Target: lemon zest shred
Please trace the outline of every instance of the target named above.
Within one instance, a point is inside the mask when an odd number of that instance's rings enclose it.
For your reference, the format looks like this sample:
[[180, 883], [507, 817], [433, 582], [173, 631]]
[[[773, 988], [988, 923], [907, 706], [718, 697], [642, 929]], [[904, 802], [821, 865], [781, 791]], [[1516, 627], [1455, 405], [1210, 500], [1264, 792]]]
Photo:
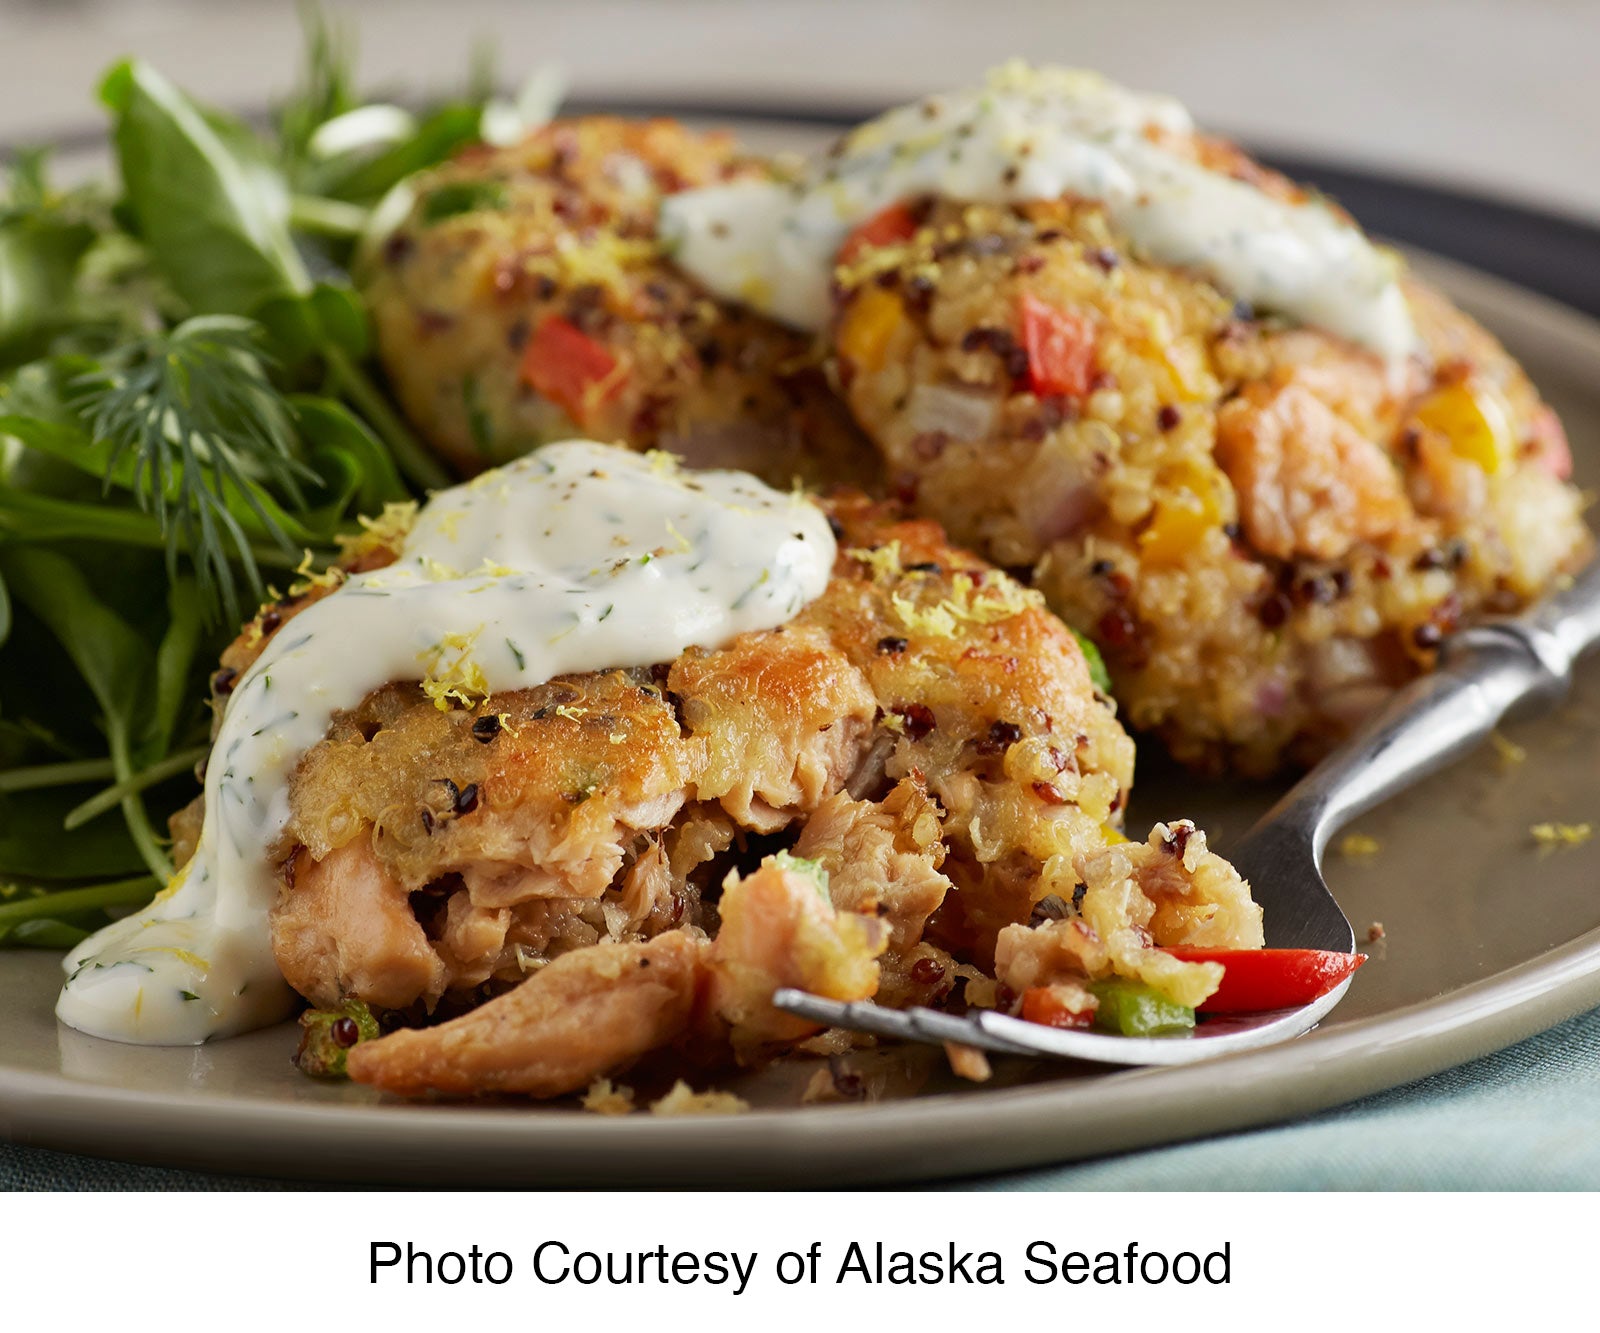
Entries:
[[470, 708], [489, 696], [490, 690], [482, 668], [471, 656], [481, 630], [482, 626], [468, 634], [450, 632], [434, 647], [418, 655], [427, 668], [421, 684], [422, 690], [440, 711], [448, 711], [454, 703]]
[[1546, 852], [1562, 848], [1578, 847], [1588, 842], [1593, 837], [1593, 826], [1588, 822], [1570, 824], [1558, 822], [1546, 822], [1532, 825], [1529, 832], [1540, 850]]
[[867, 548], [850, 548], [845, 553], [848, 557], [869, 567], [876, 582], [889, 583], [897, 581], [903, 572], [900, 543], [897, 539], [883, 546]]
[[979, 586], [969, 574], [961, 573], [954, 577], [949, 595], [929, 605], [919, 605], [906, 596], [896, 593], [891, 596], [891, 605], [903, 625], [910, 631], [932, 637], [954, 638], [962, 623], [991, 624], [1012, 618], [1026, 610], [1043, 604], [1042, 594], [1022, 586], [1004, 575], [992, 577]]
[[1339, 844], [1340, 854], [1347, 859], [1364, 860], [1377, 854], [1381, 847], [1379, 840], [1369, 835], [1353, 833], [1342, 838]]
[[1527, 749], [1503, 735], [1498, 731], [1491, 731], [1490, 740], [1495, 750], [1497, 759], [1502, 769], [1514, 769], [1527, 760]]
[[340, 535], [337, 539], [343, 559], [352, 559], [383, 549], [398, 549], [415, 523], [419, 506], [415, 500], [386, 503], [377, 517], [357, 516], [362, 532], [351, 535]]

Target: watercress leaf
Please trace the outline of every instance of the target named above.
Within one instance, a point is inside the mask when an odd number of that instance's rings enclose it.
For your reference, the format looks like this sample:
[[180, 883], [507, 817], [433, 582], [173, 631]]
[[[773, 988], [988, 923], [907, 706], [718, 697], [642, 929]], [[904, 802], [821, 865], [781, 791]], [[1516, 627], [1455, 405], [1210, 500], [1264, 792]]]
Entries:
[[358, 361], [366, 359], [371, 349], [371, 334], [367, 311], [359, 295], [349, 285], [320, 282], [313, 290], [310, 300], [324, 338]]
[[311, 447], [314, 460], [321, 466], [322, 455], [331, 452], [343, 454], [354, 460], [358, 485], [355, 497], [357, 510], [367, 513], [378, 513], [386, 502], [407, 500], [409, 495], [386, 448], [364, 422], [336, 400], [310, 395], [299, 395], [292, 398], [302, 436]]
[[116, 113], [115, 144], [130, 213], [158, 268], [175, 291], [197, 312], [249, 314], [271, 298], [309, 292], [311, 282], [292, 244], [287, 224], [288, 194], [259, 155], [245, 150], [247, 131], [201, 109], [154, 69], [139, 60], [117, 65], [102, 82], [101, 97]]
[[55, 220], [47, 214], [23, 215], [0, 222], [0, 365], [15, 365], [43, 353], [51, 336], [71, 320], [74, 282], [80, 260], [94, 241], [94, 230], [86, 224]]
[[130, 875], [145, 867], [124, 823], [120, 819], [98, 819], [69, 835], [62, 834], [62, 823], [68, 811], [86, 795], [82, 787], [67, 787], [0, 794], [0, 876], [32, 880], [76, 880]]
[[330, 171], [321, 182], [323, 192], [333, 197], [356, 202], [375, 202], [404, 178], [446, 160], [461, 148], [478, 141], [480, 136], [481, 108], [476, 102], [450, 104], [436, 110], [424, 118], [412, 135], [371, 158], [351, 164], [341, 175]]
[[9, 946], [63, 950], [72, 948], [88, 936], [89, 931], [58, 919], [40, 918], [21, 922], [0, 934], [0, 941]]
[[81, 570], [62, 554], [35, 548], [0, 548], [0, 572], [15, 589], [18, 597], [59, 641], [97, 698], [108, 732], [119, 731], [125, 741], [149, 693], [152, 659], [149, 643], [95, 596]]

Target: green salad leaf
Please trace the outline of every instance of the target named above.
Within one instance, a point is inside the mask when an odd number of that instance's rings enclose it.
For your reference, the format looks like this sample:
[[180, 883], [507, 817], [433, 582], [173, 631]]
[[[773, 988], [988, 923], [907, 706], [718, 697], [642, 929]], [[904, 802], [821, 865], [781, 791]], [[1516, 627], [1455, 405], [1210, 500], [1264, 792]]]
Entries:
[[[285, 572], [324, 569], [359, 517], [451, 481], [392, 404], [375, 361], [371, 313], [350, 272], [359, 242], [382, 226], [374, 211], [405, 196], [408, 178], [487, 136], [500, 143], [546, 114], [553, 84], [541, 73], [512, 101], [498, 96], [485, 67], [460, 90], [429, 106], [403, 107], [359, 95], [350, 35], [307, 4], [305, 60], [294, 92], [263, 130], [201, 103], [144, 60], [120, 61], [101, 80], [116, 176], [66, 190], [53, 185], [46, 151], [17, 151], [0, 180], [0, 945], [67, 947], [112, 912], [144, 901], [170, 871], [160, 824], [197, 792], [190, 773], [206, 750], [211, 720], [204, 680], [237, 623]], [[493, 206], [493, 191], [435, 206]]]
[[127, 205], [138, 234], [173, 290], [197, 313], [249, 315], [269, 299], [310, 292], [311, 280], [288, 232], [289, 194], [285, 182], [267, 167], [265, 154], [251, 161], [249, 130], [202, 110], [153, 68], [141, 61], [126, 61], [112, 69], [101, 85], [101, 98], [115, 113], [114, 141]]

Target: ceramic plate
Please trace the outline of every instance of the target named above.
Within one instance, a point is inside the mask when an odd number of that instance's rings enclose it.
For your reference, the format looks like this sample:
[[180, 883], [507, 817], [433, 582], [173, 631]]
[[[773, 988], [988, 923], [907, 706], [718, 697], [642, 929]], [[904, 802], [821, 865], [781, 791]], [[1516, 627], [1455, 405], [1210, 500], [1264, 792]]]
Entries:
[[[1332, 855], [1327, 877], [1362, 938], [1374, 922], [1384, 928], [1348, 998], [1318, 1031], [1284, 1046], [1181, 1069], [1114, 1071], [998, 1059], [993, 1083], [957, 1085], [930, 1050], [886, 1060], [870, 1076], [879, 1099], [867, 1104], [799, 1106], [799, 1095], [816, 1065], [794, 1062], [723, 1084], [749, 1098], [756, 1110], [726, 1118], [599, 1117], [568, 1106], [399, 1104], [355, 1086], [319, 1084], [292, 1069], [292, 1024], [199, 1048], [151, 1049], [107, 1043], [58, 1026], [51, 1012], [61, 972], [54, 954], [0, 953], [0, 1133], [21, 1142], [104, 1156], [244, 1174], [455, 1185], [823, 1185], [946, 1177], [1074, 1159], [1286, 1119], [1398, 1084], [1509, 1044], [1600, 1002], [1600, 846], [1540, 853], [1528, 829], [1547, 820], [1600, 822], [1600, 670], [1589, 669], [1561, 711], [1508, 729], [1528, 758], [1511, 768], [1487, 750], [1397, 799], [1358, 825], [1380, 848], [1360, 861]], [[1506, 341], [1566, 421], [1582, 485], [1600, 484], [1600, 325], [1521, 288], [1421, 255], [1417, 265]], [[1207, 829], [1220, 852], [1270, 803], [1273, 790], [1207, 783], [1172, 771], [1146, 750], [1128, 826], [1189, 815]], [[762, 147], [804, 145], [819, 129], [762, 126]], [[1537, 249], [1541, 227], [1566, 225], [1527, 215], [1521, 243]], [[1379, 219], [1400, 234], [1404, 217]], [[1589, 263], [1600, 242], [1589, 233]]]

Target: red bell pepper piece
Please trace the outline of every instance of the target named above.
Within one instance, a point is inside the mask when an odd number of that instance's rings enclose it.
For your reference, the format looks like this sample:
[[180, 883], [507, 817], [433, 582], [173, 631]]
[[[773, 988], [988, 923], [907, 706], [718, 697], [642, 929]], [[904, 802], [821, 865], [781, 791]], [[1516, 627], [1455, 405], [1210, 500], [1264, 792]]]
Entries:
[[[613, 376], [618, 364], [616, 356], [606, 347], [563, 318], [553, 315], [545, 318], [537, 327], [526, 345], [520, 367], [521, 379], [539, 393], [563, 408], [580, 426], [593, 403], [592, 390]], [[610, 391], [620, 386], [620, 380]]]
[[1170, 948], [1165, 951], [1185, 962], [1216, 962], [1224, 965], [1224, 977], [1217, 991], [1197, 1007], [1200, 1013], [1249, 1013], [1301, 1006], [1315, 1000], [1352, 975], [1367, 960], [1365, 955], [1303, 949], [1216, 950], [1188, 948]]
[[1095, 1012], [1093, 1008], [1079, 1009], [1066, 1005], [1058, 989], [1049, 985], [1026, 989], [1021, 996], [1020, 1016], [1027, 1021], [1055, 1028], [1086, 1029], [1092, 1025]]
[[1025, 292], [1020, 299], [1020, 317], [1023, 346], [1027, 357], [1027, 373], [1030, 390], [1041, 396], [1086, 397], [1092, 389], [1095, 375], [1095, 337], [1093, 323], [1082, 317], [1054, 307]]
[[846, 265], [854, 261], [864, 249], [881, 247], [909, 239], [916, 233], [919, 224], [915, 215], [905, 202], [897, 202], [882, 210], [854, 229], [840, 246], [836, 258], [837, 265]]

